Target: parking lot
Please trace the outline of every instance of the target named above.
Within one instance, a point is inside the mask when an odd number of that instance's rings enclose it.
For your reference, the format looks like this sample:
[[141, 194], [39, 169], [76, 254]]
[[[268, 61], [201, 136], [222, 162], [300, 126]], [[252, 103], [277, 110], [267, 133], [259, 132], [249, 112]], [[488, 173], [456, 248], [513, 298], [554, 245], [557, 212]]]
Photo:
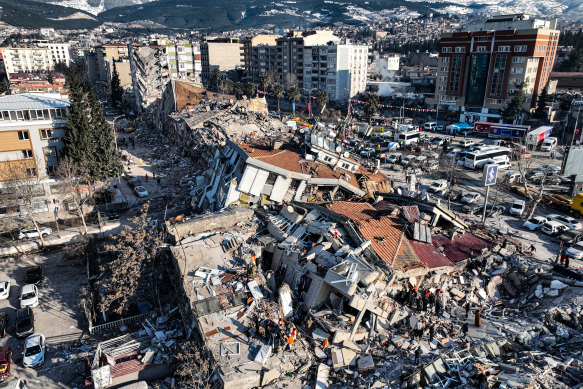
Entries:
[[[11, 376], [26, 380], [30, 388], [71, 388], [79, 384], [83, 367], [82, 356], [86, 354], [79, 350], [79, 340], [83, 333], [82, 328], [86, 328], [80, 301], [81, 290], [86, 282], [86, 269], [79, 259], [64, 260], [63, 251], [40, 255], [32, 254], [9, 258], [1, 258], [0, 263], [0, 281], [9, 280], [11, 284], [9, 299], [0, 301], [0, 312], [6, 312], [9, 317], [6, 336], [0, 340], [0, 347], [10, 346], [12, 350]], [[22, 362], [25, 339], [16, 339], [15, 334], [15, 311], [19, 306], [19, 298], [27, 266], [41, 265], [45, 278], [39, 286], [39, 305], [34, 309], [34, 332], [45, 334], [47, 345], [45, 361], [41, 366], [34, 368], [24, 368]]]
[[[487, 228], [499, 230], [503, 233], [520, 239], [526, 246], [533, 244], [536, 249], [534, 256], [545, 261], [555, 260], [560, 245], [553, 239], [539, 231], [533, 232], [529, 231], [523, 227], [524, 220], [520, 217], [509, 215], [507, 211], [515, 200], [528, 200], [500, 184], [505, 174], [511, 172], [518, 172], [518, 162], [511, 161], [510, 167], [498, 172], [498, 184], [491, 187], [488, 199], [488, 204], [501, 205], [507, 210], [503, 214], [487, 218], [485, 224]], [[475, 204], [483, 205], [486, 188], [482, 185], [483, 177], [482, 169], [472, 170], [458, 165], [453, 173], [456, 183], [452, 189], [463, 193], [476, 192], [480, 195]], [[424, 171], [418, 167], [410, 170], [415, 171], [419, 193], [426, 191], [436, 178], [440, 171], [444, 171], [443, 160], [443, 150], [441, 146], [430, 151], [440, 154], [436, 160], [440, 160], [439, 168], [430, 172]], [[529, 170], [534, 170], [544, 165], [551, 164], [561, 167], [562, 149], [556, 148], [556, 159], [550, 159], [550, 152], [533, 151], [527, 163]], [[406, 172], [407, 166], [395, 171], [393, 164], [385, 163], [385, 159], [380, 159], [381, 171], [391, 178], [394, 188], [407, 186]], [[461, 149], [460, 142], [467, 141], [484, 144], [491, 145], [496, 139], [470, 135], [466, 137], [460, 136], [452, 136], [441, 133], [421, 132], [427, 137], [451, 137], [451, 147], [457, 147]], [[452, 201], [452, 210], [468, 221], [481, 223], [483, 213], [479, 212], [473, 214], [464, 212], [463, 204], [458, 201]], [[539, 204], [534, 215], [565, 214], [565, 213], [549, 207]], [[418, 156], [424, 154], [418, 151], [396, 150], [386, 154], [401, 153], [404, 160], [409, 155]], [[442, 196], [428, 192], [429, 197], [436, 202], [439, 198], [443, 205], [448, 201]], [[364, 162], [376, 163], [375, 157], [358, 156]], [[571, 260], [571, 268], [583, 266], [579, 261]], [[364, 147], [370, 147], [365, 143]]]

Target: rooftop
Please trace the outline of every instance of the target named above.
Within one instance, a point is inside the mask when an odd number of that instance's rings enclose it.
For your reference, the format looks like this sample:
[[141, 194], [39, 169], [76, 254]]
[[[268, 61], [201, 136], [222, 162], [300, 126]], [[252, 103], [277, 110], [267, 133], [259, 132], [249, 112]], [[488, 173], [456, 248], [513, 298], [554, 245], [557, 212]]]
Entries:
[[70, 104], [69, 100], [64, 95], [62, 99], [47, 96], [44, 94], [24, 93], [26, 94], [8, 95], [0, 97], [0, 110], [11, 110], [34, 109], [63, 108], [67, 108]]

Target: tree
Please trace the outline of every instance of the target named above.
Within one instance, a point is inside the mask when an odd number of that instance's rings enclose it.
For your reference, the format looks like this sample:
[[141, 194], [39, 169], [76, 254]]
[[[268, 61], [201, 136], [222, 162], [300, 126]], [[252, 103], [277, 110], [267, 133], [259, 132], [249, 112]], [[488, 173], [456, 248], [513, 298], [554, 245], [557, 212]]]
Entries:
[[116, 67], [115, 60], [113, 63], [113, 71], [111, 81], [111, 99], [114, 106], [121, 109], [123, 102], [123, 95], [124, 93], [122, 88], [120, 82], [119, 74]]
[[238, 81], [239, 82], [235, 82], [233, 90], [237, 98], [240, 99], [245, 92], [244, 91], [244, 85], [243, 83]]
[[520, 158], [517, 165], [523, 187], [524, 196], [529, 200], [528, 206], [529, 206], [526, 218], [526, 220], [532, 218], [537, 207], [544, 197], [545, 186], [550, 170], [549, 168], [545, 171], [540, 183], [536, 188], [534, 185], [529, 185], [533, 181], [527, 178], [527, 173], [531, 170], [532, 158]]
[[320, 108], [320, 115], [323, 112], [326, 106], [329, 101], [329, 98], [328, 93], [322, 90], [317, 90], [314, 96], [315, 101], [316, 105]]
[[300, 96], [300, 90], [294, 85], [293, 85], [288, 88], [286, 92], [287, 98], [290, 104], [292, 105], [293, 113], [295, 116], [295, 103], [299, 102]]
[[525, 112], [524, 107], [526, 100], [526, 94], [525, 90], [526, 88], [526, 83], [514, 83], [515, 89], [510, 95], [510, 99], [507, 104], [505, 108], [501, 111], [501, 116], [505, 122], [509, 124], [513, 123], [517, 123], [521, 120], [520, 116]]
[[53, 73], [50, 69], [48, 72], [47, 70], [46, 76], [47, 82], [52, 85], [54, 81], [54, 78]]
[[82, 86], [80, 74], [72, 67], [68, 80], [70, 88], [70, 104], [69, 109], [66, 134], [63, 141], [63, 156], [68, 157], [71, 162], [77, 165], [83, 175], [89, 174], [94, 153], [94, 146], [90, 122], [87, 113], [87, 104]]
[[257, 91], [257, 88], [255, 84], [251, 82], [246, 82], [243, 86], [244, 92], [247, 97], [247, 98], [251, 98], [256, 95]]
[[123, 171], [123, 167], [120, 162], [115, 142], [116, 135], [114, 129], [107, 121], [103, 113], [102, 106], [92, 86], [88, 95], [88, 103], [90, 107], [90, 123], [93, 154], [90, 157], [91, 162], [89, 166], [89, 177], [91, 181], [99, 180], [104, 181], [109, 178], [119, 176]]
[[214, 87], [217, 92], [219, 91], [220, 82], [221, 78], [221, 73], [219, 69], [220, 68], [214, 68], [212, 72], [212, 78], [214, 83]]
[[232, 94], [234, 90], [235, 83], [230, 79], [226, 79], [223, 84], [223, 88], [225, 93], [230, 94]]
[[269, 84], [269, 75], [265, 73], [263, 73], [259, 75], [259, 83], [263, 91], [264, 97], [266, 93], [266, 89]]
[[104, 274], [96, 283], [103, 290], [99, 307], [102, 313], [113, 312], [119, 315], [127, 312], [131, 305], [137, 301], [137, 293], [140, 287], [140, 283], [144, 278], [149, 279], [144, 285], [154, 285], [153, 276], [153, 266], [161, 240], [160, 236], [156, 229], [148, 227], [151, 220], [148, 216], [149, 202], [146, 202], [140, 211], [139, 215], [129, 220], [130, 224], [124, 225], [121, 233], [111, 236], [111, 243], [105, 245], [105, 249], [113, 253], [111, 259], [100, 266], [100, 272]]
[[538, 97], [537, 101], [537, 105], [533, 116], [534, 118], [542, 120], [546, 120], [548, 118], [546, 106], [548, 101], [548, 86], [545, 86]]
[[365, 97], [364, 106], [364, 110], [365, 114], [368, 119], [369, 124], [371, 123], [372, 117], [377, 111], [379, 107], [379, 98], [376, 94], [369, 92]]
[[41, 233], [37, 214], [45, 209], [47, 205], [45, 201], [39, 199], [39, 188], [42, 188], [46, 173], [38, 170], [38, 166], [42, 166], [40, 159], [22, 159], [18, 160], [6, 161], [0, 164], [0, 177], [4, 182], [4, 188], [10, 195], [9, 200], [3, 200], [3, 204], [9, 207], [30, 223], [30, 227], [36, 229], [42, 246], [45, 246], [45, 237]]
[[280, 101], [284, 96], [285, 91], [282, 85], [278, 83], [277, 83], [273, 85], [272, 86], [272, 91], [277, 101], [278, 112], [280, 112]]
[[10, 83], [7, 77], [4, 77], [0, 83], [0, 94], [5, 94], [9, 95], [11, 91], [10, 90]]
[[89, 197], [81, 190], [82, 182], [82, 176], [81, 172], [75, 164], [65, 156], [59, 163], [57, 170], [57, 175], [65, 188], [66, 197], [62, 200], [72, 203], [78, 215], [82, 221], [85, 233], [86, 235], [88, 233], [85, 216], [84, 207]]

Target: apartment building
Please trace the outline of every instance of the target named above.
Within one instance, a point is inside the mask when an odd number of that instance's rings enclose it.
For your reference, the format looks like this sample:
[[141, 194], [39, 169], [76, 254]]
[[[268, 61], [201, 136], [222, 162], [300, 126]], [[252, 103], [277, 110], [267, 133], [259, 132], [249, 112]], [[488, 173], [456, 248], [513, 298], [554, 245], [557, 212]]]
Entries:
[[170, 75], [168, 65], [168, 57], [165, 46], [151, 45], [129, 45], [129, 52], [132, 80], [132, 84], [134, 99], [134, 103], [137, 110], [142, 113], [158, 99], [161, 98], [163, 92]]
[[248, 81], [258, 83], [260, 74], [269, 73], [273, 72], [276, 65], [277, 38], [283, 38], [279, 35], [273, 35], [262, 34], [248, 38], [243, 41], [245, 76]]
[[7, 74], [14, 73], [45, 72], [54, 69], [55, 64], [61, 62], [70, 63], [69, 45], [65, 43], [52, 43], [40, 42], [29, 46], [13, 47], [6, 47], [0, 48], [1, 49]]
[[368, 47], [361, 45], [355, 45], [334, 35], [332, 31], [322, 30], [318, 31], [292, 31], [286, 37], [268, 36], [259, 36], [245, 40], [244, 45], [244, 54], [246, 75], [256, 82], [260, 74], [265, 73], [270, 74], [275, 82], [281, 83], [285, 86], [296, 85], [307, 94], [318, 89], [325, 90], [329, 95], [331, 100], [344, 100], [364, 91], [366, 86]]
[[243, 43], [237, 38], [217, 38], [202, 42], [200, 46], [201, 58], [202, 76], [203, 80], [211, 80], [213, 69], [218, 69], [222, 71], [232, 70], [243, 67], [244, 63], [244, 58]]
[[201, 52], [199, 44], [190, 42], [172, 42], [167, 44], [167, 51], [169, 68], [170, 78], [175, 79], [180, 79], [200, 82], [200, 78], [202, 71]]
[[113, 65], [114, 63], [120, 79], [120, 85], [124, 87], [132, 85], [131, 68], [129, 58], [129, 49], [127, 44], [116, 42], [112, 42], [101, 45], [95, 48], [96, 59], [97, 63], [98, 80], [110, 84], [113, 73]]
[[58, 201], [60, 192], [60, 187], [56, 181], [50, 178], [55, 172], [63, 144], [62, 140], [65, 135], [66, 120], [69, 104], [69, 99], [57, 95], [41, 94], [19, 94], [0, 97], [0, 217], [23, 213], [23, 208], [15, 196], [14, 181], [18, 182], [22, 181], [22, 185], [34, 185], [33, 191], [38, 198], [34, 206], [34, 212], [41, 212], [50, 211], [54, 205], [53, 198]]
[[506, 105], [517, 85], [525, 83], [527, 97], [524, 108], [529, 109], [536, 104], [534, 97], [546, 86], [553, 66], [560, 32], [556, 28], [557, 20], [534, 19], [526, 14], [513, 14], [493, 17], [482, 23], [469, 24], [463, 32], [445, 33], [441, 35], [437, 78], [434, 98], [426, 100], [428, 104], [438, 105], [439, 109], [461, 111], [460, 120], [469, 122], [478, 121], [498, 121], [502, 110]]

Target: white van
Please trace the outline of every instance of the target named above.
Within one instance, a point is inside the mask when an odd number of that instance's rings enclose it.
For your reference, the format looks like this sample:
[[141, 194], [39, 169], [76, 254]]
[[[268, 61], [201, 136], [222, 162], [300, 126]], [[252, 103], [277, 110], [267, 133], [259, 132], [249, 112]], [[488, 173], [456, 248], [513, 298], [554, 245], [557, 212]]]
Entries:
[[423, 125], [423, 129], [427, 131], [432, 131], [437, 127], [438, 123], [436, 122], [427, 122]]
[[545, 139], [540, 147], [541, 151], [551, 151], [556, 147], [557, 143], [557, 138], [555, 137], [548, 137], [550, 138]]
[[394, 140], [397, 142], [401, 145], [406, 145], [419, 142], [420, 137], [420, 133], [417, 131], [411, 131], [407, 132], [398, 133]]
[[569, 230], [569, 229], [570, 228], [563, 224], [556, 221], [551, 220], [546, 222], [542, 225], [541, 230], [544, 233], [548, 235], [558, 235]]

